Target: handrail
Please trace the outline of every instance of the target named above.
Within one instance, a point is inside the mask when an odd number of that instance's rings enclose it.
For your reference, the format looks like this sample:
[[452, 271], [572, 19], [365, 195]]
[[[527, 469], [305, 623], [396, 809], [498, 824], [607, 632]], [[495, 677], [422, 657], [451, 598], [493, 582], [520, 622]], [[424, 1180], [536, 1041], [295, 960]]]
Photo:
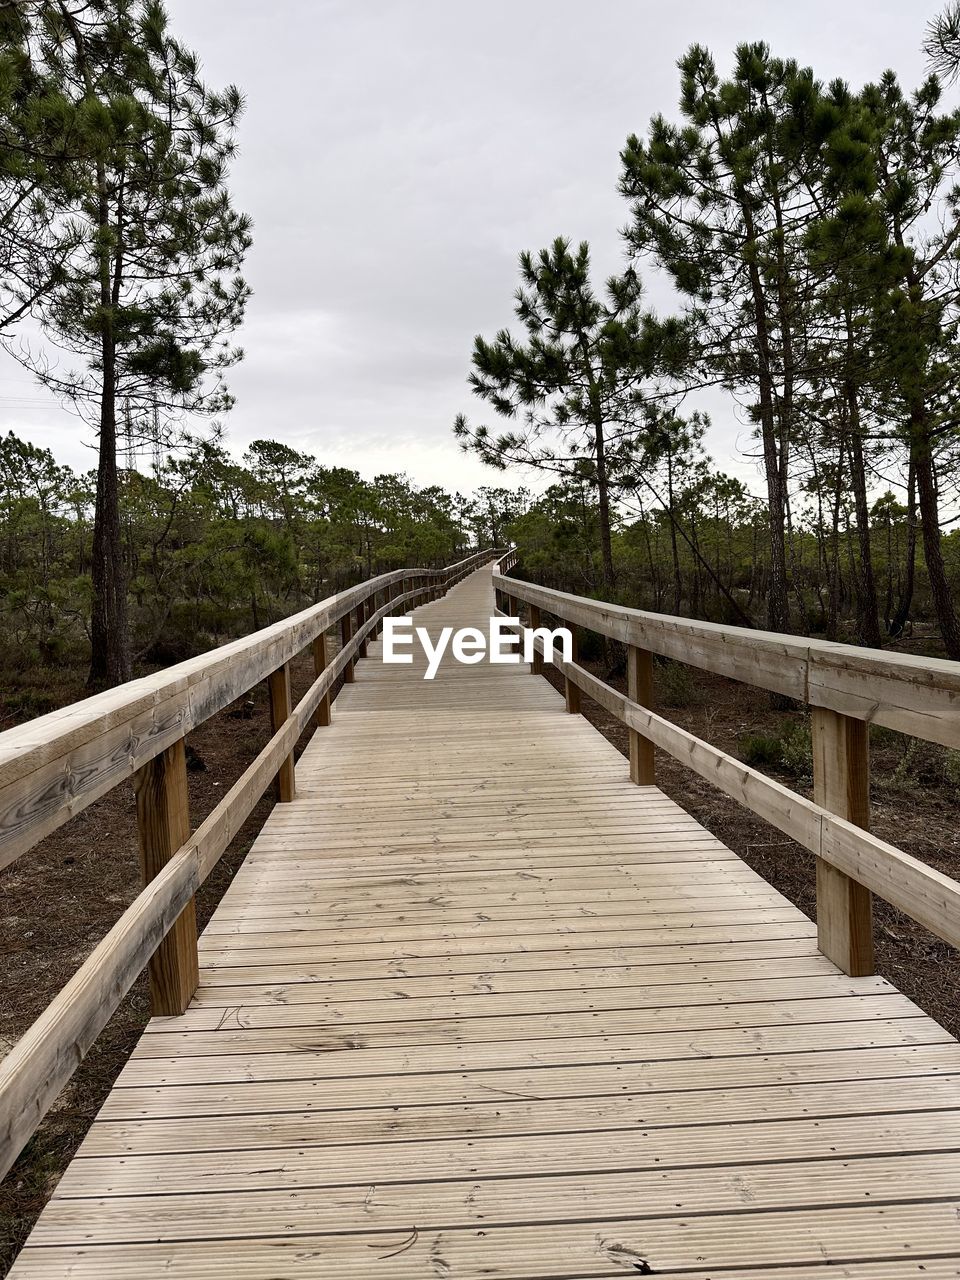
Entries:
[[[575, 661], [554, 660], [565, 681], [568, 711], [578, 711], [580, 690], [627, 726], [630, 740], [630, 776], [635, 783], [653, 784], [653, 746], [659, 747], [816, 855], [819, 948], [849, 974], [873, 973], [871, 891], [879, 895], [954, 946], [960, 946], [960, 884], [870, 833], [868, 725], [873, 722], [949, 746], [960, 745], [960, 663], [894, 654], [654, 614], [579, 597], [493, 573], [501, 614], [516, 617], [518, 601], [528, 604], [531, 626], [539, 628], [544, 612], [572, 627], [583, 627], [627, 645], [628, 695], [623, 695]], [[809, 800], [651, 711], [653, 652], [798, 699], [812, 706], [814, 800]], [[534, 671], [543, 671], [543, 641], [535, 641]]]
[[[273, 626], [159, 674], [81, 702], [75, 718], [58, 711], [0, 735], [0, 749], [8, 770], [0, 795], [8, 807], [12, 796], [34, 797], [31, 780], [57, 766], [69, 778], [81, 758], [91, 774], [80, 776], [67, 813], [52, 813], [43, 805], [6, 825], [7, 848], [21, 852], [126, 777], [136, 772], [139, 828], [146, 886], [57, 996], [0, 1063], [0, 1178], [6, 1173], [145, 965], [150, 962], [152, 1012], [171, 1015], [185, 1010], [197, 984], [197, 945], [193, 898], [273, 779], [279, 776], [282, 799], [293, 799], [292, 766], [285, 796], [283, 770], [304, 730], [317, 718], [338, 677], [345, 676], [387, 615], [437, 597], [482, 564], [509, 562], [510, 552], [481, 551], [444, 570], [400, 570], [372, 579]], [[275, 727], [270, 740], [199, 827], [190, 834], [182, 734], [270, 675]], [[289, 659], [313, 642], [317, 677], [296, 707], [278, 716], [276, 704], [289, 694]], [[132, 738], [132, 725], [142, 722], [146, 706], [163, 709], [167, 701], [176, 703], [144, 743]], [[330, 624], [349, 619], [340, 651], [327, 663], [322, 639]], [[101, 738], [126, 744], [121, 762], [111, 773], [96, 748]], [[59, 754], [43, 748], [56, 742]]]
[[210, 717], [227, 706], [305, 649], [316, 637], [378, 595], [407, 580], [422, 581], [424, 592], [448, 587], [489, 553], [482, 552], [441, 571], [418, 569], [392, 571], [362, 583], [254, 633], [151, 675], [140, 678], [0, 733], [0, 869]]
[[960, 747], [960, 662], [913, 656], [654, 613], [584, 598], [494, 573], [494, 587], [565, 621], [629, 645], [833, 711], [950, 747]]

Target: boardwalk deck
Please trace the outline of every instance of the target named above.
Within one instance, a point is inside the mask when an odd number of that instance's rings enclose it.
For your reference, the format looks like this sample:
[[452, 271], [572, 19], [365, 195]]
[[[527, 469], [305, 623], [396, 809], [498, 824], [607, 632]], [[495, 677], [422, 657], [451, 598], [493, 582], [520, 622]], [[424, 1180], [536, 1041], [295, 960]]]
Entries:
[[[942, 1280], [960, 1273], [960, 1045], [882, 978], [847, 978], [818, 952], [813, 924], [657, 788], [631, 785], [623, 757], [526, 667], [444, 665], [435, 682], [421, 681], [423, 665], [385, 666], [376, 644], [297, 765], [297, 801], [276, 808], [201, 940], [201, 985], [186, 1015], [152, 1021], [13, 1269], [16, 1279], [367, 1277], [539, 1280], [642, 1274], [740, 1280], [762, 1277]], [[420, 624], [485, 625], [493, 604], [488, 573], [478, 573], [415, 616]]]

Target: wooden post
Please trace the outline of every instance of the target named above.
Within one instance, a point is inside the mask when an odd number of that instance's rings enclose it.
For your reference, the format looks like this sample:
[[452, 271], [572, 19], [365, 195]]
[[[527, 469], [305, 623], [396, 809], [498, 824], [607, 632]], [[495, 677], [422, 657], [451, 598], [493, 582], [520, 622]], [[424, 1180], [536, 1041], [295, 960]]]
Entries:
[[[652, 706], [653, 660], [650, 651], [627, 645], [628, 697], [637, 704], [646, 707]], [[642, 785], [653, 785], [655, 780], [654, 771], [654, 749], [653, 742], [631, 728], [628, 732], [629, 743], [630, 777], [633, 782]]]
[[[325, 669], [328, 663], [327, 634], [323, 632], [314, 639], [312, 647], [313, 651], [315, 677], [319, 677]], [[325, 727], [331, 725], [331, 700], [329, 690], [320, 701], [314, 716], [314, 723], [316, 727]]]
[[[137, 770], [134, 778], [141, 869], [144, 886], [151, 882], [191, 835], [185, 742], [182, 738]], [[195, 900], [191, 899], [154, 953], [149, 963], [150, 1006], [153, 1016], [178, 1016], [187, 1009], [199, 982]]]
[[[353, 622], [352, 611], [348, 611], [341, 619], [340, 623], [341, 643], [341, 649], [346, 648], [353, 636]], [[354, 667], [355, 661], [352, 657], [346, 665], [343, 671], [343, 683], [353, 683], [355, 679]]]
[[[543, 657], [534, 646], [532, 660], [530, 666], [531, 674], [539, 675], [543, 675], [544, 664]], [[529, 626], [531, 630], [535, 630], [541, 626], [541, 612], [539, 607], [534, 605], [529, 605]]]
[[[581, 689], [565, 675], [564, 680], [564, 688], [566, 711], [571, 714], [578, 714], [581, 710]], [[578, 634], [576, 628], [571, 625], [570, 629], [572, 638], [572, 659], [574, 663], [578, 662], [579, 656], [579, 649]]]
[[[357, 625], [360, 630], [373, 610], [368, 610], [368, 601], [362, 601], [357, 607]], [[360, 640], [358, 651], [358, 658], [367, 658], [367, 639]]]
[[[828, 709], [816, 707], [812, 709], [812, 734], [815, 802], [824, 808], [865, 829], [869, 829], [869, 750], [868, 727], [865, 722]], [[821, 951], [850, 976], [865, 976], [874, 973], [871, 893], [861, 884], [818, 857], [816, 866], [818, 944]]]
[[[272, 732], [276, 733], [290, 716], [292, 709], [292, 701], [289, 663], [285, 663], [269, 675], [268, 681], [271, 709]], [[295, 767], [294, 756], [292, 752], [282, 762], [276, 778], [279, 801], [283, 803], [295, 800]]]

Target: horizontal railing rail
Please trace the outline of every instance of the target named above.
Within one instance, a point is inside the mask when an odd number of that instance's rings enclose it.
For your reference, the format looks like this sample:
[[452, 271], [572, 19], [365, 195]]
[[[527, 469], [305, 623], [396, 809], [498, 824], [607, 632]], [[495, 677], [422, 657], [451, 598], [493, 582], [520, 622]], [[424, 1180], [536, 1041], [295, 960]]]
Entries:
[[[540, 627], [546, 615], [572, 628], [584, 628], [626, 645], [628, 690], [625, 696], [576, 661], [554, 660], [564, 679], [567, 711], [579, 712], [581, 691], [627, 726], [629, 735], [630, 777], [641, 786], [654, 784], [654, 747], [660, 748], [816, 855], [819, 948], [849, 974], [866, 975], [874, 970], [871, 892], [881, 897], [954, 946], [960, 947], [960, 884], [869, 832], [869, 723], [876, 723], [950, 747], [960, 746], [960, 663], [877, 651], [649, 613], [552, 590], [494, 572], [499, 613], [518, 618], [520, 602], [527, 605], [529, 626]], [[811, 706], [814, 798], [810, 800], [665, 719], [651, 709], [654, 653], [793, 698]], [[543, 641], [537, 641], [532, 672], [543, 672]]]
[[[295, 796], [294, 748], [308, 725], [329, 725], [331, 692], [341, 675], [346, 683], [385, 617], [433, 600], [475, 569], [496, 560], [504, 567], [512, 554], [483, 550], [444, 570], [407, 569], [381, 575], [257, 633], [169, 669], [0, 734], [0, 866], [6, 864], [127, 777], [134, 777], [144, 888], [71, 979], [0, 1064], [0, 1176], [6, 1173], [141, 971], [149, 964], [152, 1012], [166, 1016], [182, 1013], [197, 987], [198, 965], [194, 896], [274, 779], [282, 802]], [[270, 740], [199, 827], [191, 833], [184, 742], [185, 734], [265, 679], [269, 681], [273, 732]], [[295, 708], [290, 699], [290, 660], [311, 645], [316, 678]], [[341, 649], [329, 659], [326, 632], [339, 622]]]
[[569, 623], [651, 653], [670, 658], [807, 703], [954, 748], [960, 748], [960, 662], [920, 657], [658, 614], [579, 597], [497, 574], [494, 578], [494, 587]]

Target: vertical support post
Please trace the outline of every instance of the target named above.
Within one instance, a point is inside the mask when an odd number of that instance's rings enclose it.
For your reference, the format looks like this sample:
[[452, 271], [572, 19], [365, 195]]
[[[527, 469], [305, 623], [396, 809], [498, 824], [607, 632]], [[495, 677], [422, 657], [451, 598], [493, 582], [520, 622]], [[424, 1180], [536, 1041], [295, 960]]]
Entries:
[[[341, 619], [340, 623], [341, 643], [341, 648], [346, 648], [353, 635], [353, 618], [352, 611], [348, 611]], [[354, 667], [355, 659], [351, 658], [343, 670], [343, 683], [353, 683], [355, 679]]]
[[[581, 692], [578, 686], [565, 675], [564, 680], [564, 690], [566, 709], [567, 713], [578, 714], [581, 710]], [[570, 628], [572, 640], [572, 661], [577, 664], [579, 658], [579, 642], [577, 629], [572, 625]]]
[[[136, 800], [141, 871], [144, 886], [151, 882], [191, 835], [185, 742], [182, 738], [137, 770], [134, 781]], [[149, 963], [150, 1006], [153, 1016], [178, 1016], [187, 1009], [199, 982], [195, 900], [191, 899], [159, 945]]]
[[[371, 615], [371, 611], [368, 606], [368, 601], [364, 600], [357, 607], [357, 623], [358, 629], [362, 628], [367, 619]], [[365, 638], [360, 642], [358, 652], [358, 658], [367, 658], [367, 639]]]
[[[285, 663], [269, 675], [272, 732], [276, 733], [290, 717], [292, 706], [290, 671], [289, 663]], [[295, 767], [294, 756], [292, 751], [282, 762], [276, 778], [279, 801], [283, 803], [292, 802], [295, 798]]]
[[[314, 639], [312, 644], [315, 676], [319, 677], [325, 669], [328, 663], [327, 633], [323, 632]], [[331, 725], [331, 700], [329, 690], [320, 701], [314, 716], [314, 723], [316, 727], [325, 727]]]
[[[868, 727], [865, 722], [824, 708], [814, 707], [812, 711], [812, 732], [815, 802], [824, 808], [865, 829], [869, 829], [869, 750]], [[861, 884], [818, 857], [816, 866], [818, 944], [821, 951], [850, 976], [866, 976], [874, 972], [871, 893]]]
[[[649, 651], [630, 645], [627, 649], [627, 669], [628, 697], [640, 706], [648, 707], [652, 706], [653, 658]], [[634, 783], [641, 785], [653, 785], [655, 780], [654, 751], [653, 743], [634, 729], [628, 729], [629, 743], [630, 777]]]
[[[542, 675], [544, 666], [543, 657], [534, 647], [530, 669], [531, 674], [538, 675]], [[534, 605], [529, 605], [529, 626], [531, 630], [535, 630], [541, 626], [541, 611], [539, 607]]]

